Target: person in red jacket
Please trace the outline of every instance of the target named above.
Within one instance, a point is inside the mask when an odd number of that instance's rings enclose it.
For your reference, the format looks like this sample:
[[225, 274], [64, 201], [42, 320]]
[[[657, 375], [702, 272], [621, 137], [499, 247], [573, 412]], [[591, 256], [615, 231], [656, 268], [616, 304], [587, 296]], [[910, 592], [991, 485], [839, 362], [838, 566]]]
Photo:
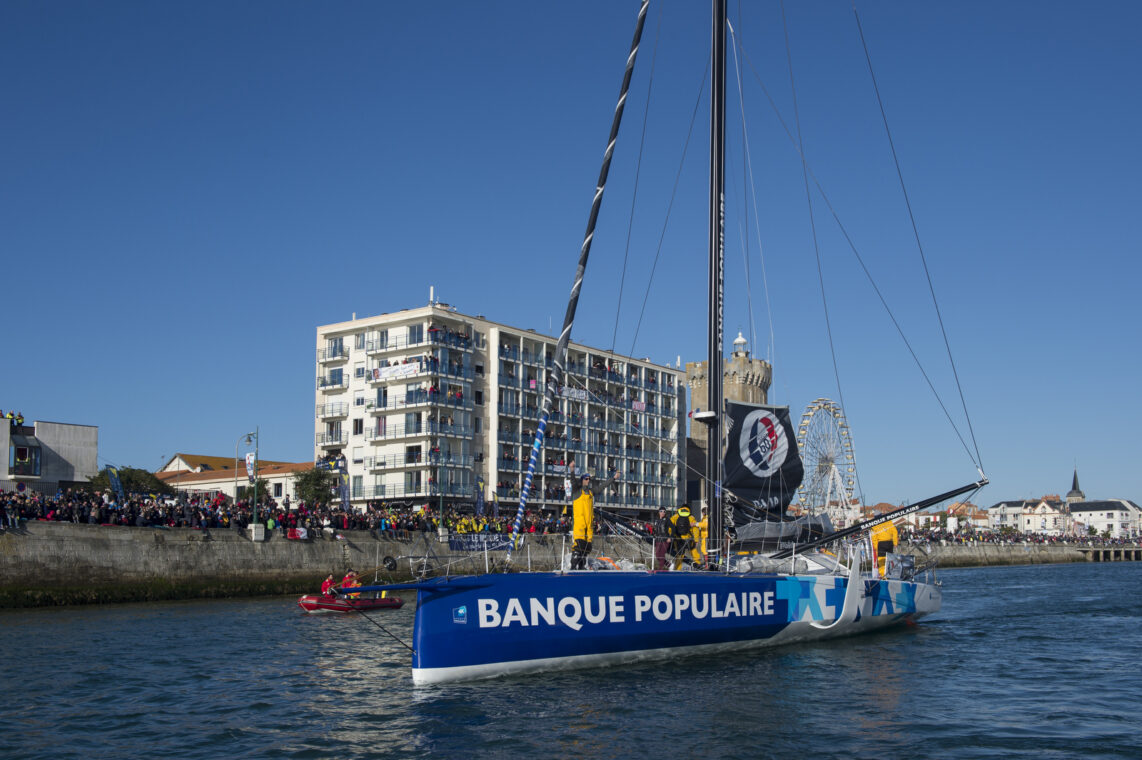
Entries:
[[328, 597], [332, 597], [333, 595], [332, 589], [335, 583], [332, 574], [329, 574], [323, 582], [321, 586], [321, 595]]

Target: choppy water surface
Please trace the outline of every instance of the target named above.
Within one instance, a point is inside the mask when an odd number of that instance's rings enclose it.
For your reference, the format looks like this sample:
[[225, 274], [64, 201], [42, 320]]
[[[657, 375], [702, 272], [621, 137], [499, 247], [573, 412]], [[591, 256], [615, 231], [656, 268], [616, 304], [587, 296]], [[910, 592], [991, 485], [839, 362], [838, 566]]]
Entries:
[[[664, 663], [421, 688], [411, 686], [408, 650], [360, 617], [304, 615], [290, 599], [126, 605], [0, 613], [1, 758], [180, 757], [416, 758], [500, 757], [567, 758], [691, 757], [1142, 758], [1142, 677], [1142, 563], [1114, 563], [946, 571], [943, 612], [915, 627], [829, 642]], [[373, 615], [394, 633], [409, 641], [413, 615], [411, 603], [401, 610]]]

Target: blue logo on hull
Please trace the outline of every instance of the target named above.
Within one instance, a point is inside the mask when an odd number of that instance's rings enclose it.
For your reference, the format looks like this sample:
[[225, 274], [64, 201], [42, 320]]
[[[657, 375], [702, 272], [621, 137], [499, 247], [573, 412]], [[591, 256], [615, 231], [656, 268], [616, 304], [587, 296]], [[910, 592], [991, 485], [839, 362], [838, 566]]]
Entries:
[[468, 619], [466, 606], [461, 606], [452, 609], [452, 618], [454, 623], [461, 624], [466, 624]]

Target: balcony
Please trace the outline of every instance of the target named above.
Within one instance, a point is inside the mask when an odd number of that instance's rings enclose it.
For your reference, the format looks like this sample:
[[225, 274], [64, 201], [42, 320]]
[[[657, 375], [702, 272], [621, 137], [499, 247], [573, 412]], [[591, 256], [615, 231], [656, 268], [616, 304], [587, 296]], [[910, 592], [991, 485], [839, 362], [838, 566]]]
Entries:
[[366, 430], [364, 435], [367, 442], [374, 442], [404, 438], [428, 436], [427, 426], [418, 424], [418, 425], [409, 426], [398, 424], [396, 425], [388, 425], [383, 429], [371, 428]]
[[451, 423], [441, 423], [429, 420], [427, 424], [429, 433], [450, 437], [471, 438], [474, 434], [474, 427]]
[[428, 340], [431, 344], [448, 346], [454, 348], [466, 351], [472, 351], [472, 341], [469, 333], [457, 331], [445, 326], [433, 325], [428, 328], [427, 335]]
[[410, 341], [406, 335], [391, 335], [384, 339], [373, 339], [366, 341], [366, 353], [370, 355], [380, 354], [392, 351], [398, 351], [418, 348], [429, 345], [430, 341], [426, 338], [416, 339]]
[[348, 411], [349, 405], [344, 402], [335, 402], [337, 403], [320, 404], [316, 405], [315, 413], [316, 419], [326, 419], [344, 417], [348, 416]]
[[434, 454], [430, 453], [428, 456], [428, 464], [432, 466], [468, 468], [472, 468], [474, 458], [470, 455], [465, 456], [452, 454]]
[[345, 390], [348, 385], [348, 378], [345, 374], [339, 377], [333, 376], [322, 376], [317, 378], [317, 388], [324, 392], [336, 392]]
[[348, 444], [348, 434], [343, 432], [337, 433], [317, 433], [315, 439], [315, 444], [319, 447], [325, 448], [342, 447]]
[[364, 458], [363, 463], [366, 470], [370, 472], [382, 471], [389, 467], [394, 457], [390, 456], [373, 456]]
[[349, 355], [349, 349], [343, 346], [338, 348], [333, 348], [317, 349], [317, 361], [320, 363], [325, 363], [341, 361], [348, 359]]

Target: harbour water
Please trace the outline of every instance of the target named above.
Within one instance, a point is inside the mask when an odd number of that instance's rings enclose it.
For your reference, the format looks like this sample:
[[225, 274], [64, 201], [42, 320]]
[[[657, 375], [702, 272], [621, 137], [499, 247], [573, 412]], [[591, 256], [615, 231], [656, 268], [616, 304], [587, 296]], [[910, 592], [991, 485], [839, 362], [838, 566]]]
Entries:
[[[402, 758], [619, 758], [642, 757], [743, 758], [791, 757], [1142, 758], [1142, 675], [1142, 564], [1123, 562], [951, 570], [943, 572], [944, 610], [913, 627], [847, 639], [722, 656], [434, 687], [411, 685], [408, 650], [368, 620], [353, 616], [311, 616], [300, 612], [293, 598], [117, 605], [0, 612], [1, 758], [177, 757]], [[414, 605], [370, 616], [398, 638], [410, 641]]]

